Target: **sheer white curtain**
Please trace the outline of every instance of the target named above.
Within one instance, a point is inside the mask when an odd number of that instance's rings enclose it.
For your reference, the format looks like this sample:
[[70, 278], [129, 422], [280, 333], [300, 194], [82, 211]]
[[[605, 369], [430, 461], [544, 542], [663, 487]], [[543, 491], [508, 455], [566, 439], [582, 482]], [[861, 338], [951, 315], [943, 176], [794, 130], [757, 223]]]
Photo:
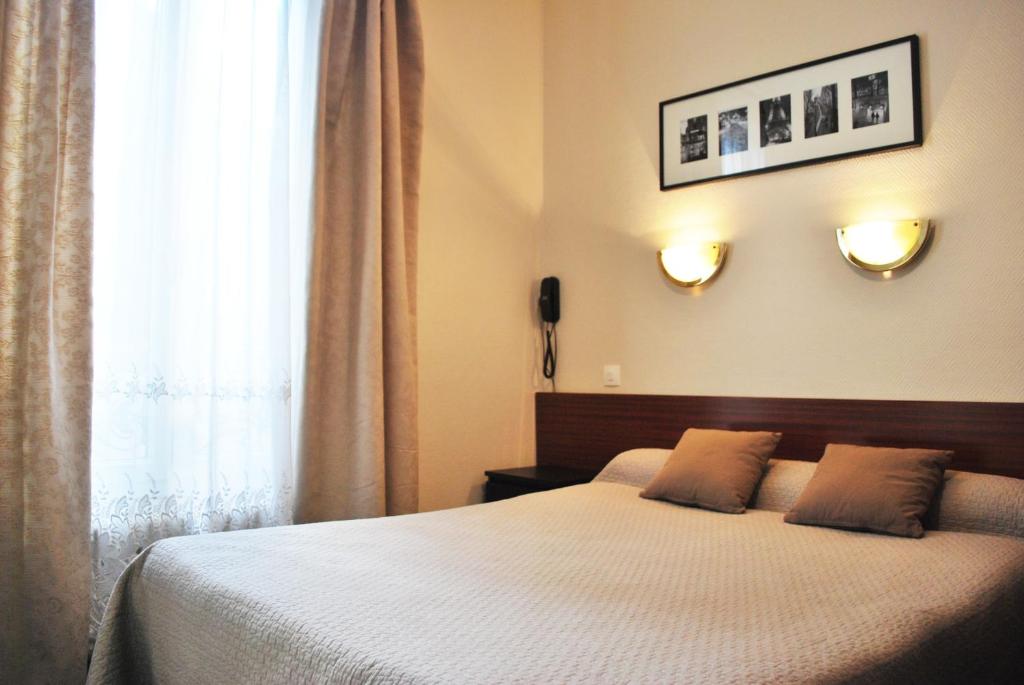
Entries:
[[305, 314], [313, 127], [316, 97], [321, 0], [96, 0], [96, 54], [94, 325], [94, 384], [92, 445], [94, 622], [98, 620], [115, 579], [134, 555], [149, 543], [167, 536], [290, 523], [293, 467]]

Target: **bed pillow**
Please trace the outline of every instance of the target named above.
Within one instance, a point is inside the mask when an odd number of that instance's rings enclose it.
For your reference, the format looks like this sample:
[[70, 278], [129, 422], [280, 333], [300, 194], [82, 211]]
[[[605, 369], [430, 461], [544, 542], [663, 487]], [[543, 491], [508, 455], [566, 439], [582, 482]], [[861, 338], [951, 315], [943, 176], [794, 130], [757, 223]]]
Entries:
[[602, 482], [617, 483], [641, 488], [646, 487], [657, 473], [664, 465], [673, 450], [654, 448], [640, 448], [626, 451], [621, 453], [612, 459], [593, 480], [593, 482]]
[[919, 539], [925, 533], [922, 522], [943, 479], [943, 471], [952, 458], [952, 452], [937, 450], [884, 448], [830, 444], [826, 448], [812, 478], [794, 506], [783, 518], [788, 523], [871, 531]]
[[781, 433], [734, 431], [690, 428], [686, 430], [664, 465], [640, 495], [645, 498], [662, 500], [729, 513], [742, 513], [764, 471], [766, 465], [780, 438]]
[[1024, 480], [1015, 478], [948, 470], [940, 492], [936, 497], [926, 522], [926, 527], [937, 530], [1015, 536], [1024, 539]]
[[747, 507], [756, 509], [784, 513], [791, 509], [815, 473], [816, 463], [812, 462], [786, 459], [771, 459], [768, 463], [765, 473]]
[[[773, 458], [769, 460], [765, 472], [748, 505], [749, 508], [785, 513], [791, 509], [812, 477], [816, 467], [815, 462]], [[622, 484], [644, 489], [664, 465], [673, 450], [658, 448], [639, 448], [622, 452], [614, 457], [592, 481]]]

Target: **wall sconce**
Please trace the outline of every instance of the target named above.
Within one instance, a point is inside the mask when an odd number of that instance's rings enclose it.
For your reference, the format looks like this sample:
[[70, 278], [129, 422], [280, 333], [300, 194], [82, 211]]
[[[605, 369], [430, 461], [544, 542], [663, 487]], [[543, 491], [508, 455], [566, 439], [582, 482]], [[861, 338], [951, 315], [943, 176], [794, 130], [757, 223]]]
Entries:
[[907, 264], [916, 256], [927, 241], [931, 233], [930, 223], [924, 219], [913, 219], [897, 221], [873, 221], [840, 228], [836, 230], [838, 245], [844, 257], [856, 267], [873, 272], [887, 272]]
[[727, 243], [702, 243], [669, 247], [658, 251], [658, 260], [663, 273], [673, 282], [680, 286], [691, 287], [707, 283], [719, 270], [724, 262], [727, 249]]

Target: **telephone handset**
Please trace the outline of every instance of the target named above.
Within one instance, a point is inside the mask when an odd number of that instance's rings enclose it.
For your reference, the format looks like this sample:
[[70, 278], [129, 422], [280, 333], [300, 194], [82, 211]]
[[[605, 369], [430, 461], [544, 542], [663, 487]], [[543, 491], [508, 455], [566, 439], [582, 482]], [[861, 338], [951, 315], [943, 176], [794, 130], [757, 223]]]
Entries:
[[558, 322], [560, 315], [559, 286], [559, 281], [557, 277], [552, 276], [542, 279], [540, 289], [540, 297], [539, 302], [541, 317], [542, 321], [553, 324]]
[[557, 359], [557, 335], [555, 329], [560, 317], [560, 292], [559, 279], [553, 276], [541, 279], [539, 305], [544, 337], [543, 374], [545, 378], [552, 380], [552, 389], [555, 389], [554, 379]]

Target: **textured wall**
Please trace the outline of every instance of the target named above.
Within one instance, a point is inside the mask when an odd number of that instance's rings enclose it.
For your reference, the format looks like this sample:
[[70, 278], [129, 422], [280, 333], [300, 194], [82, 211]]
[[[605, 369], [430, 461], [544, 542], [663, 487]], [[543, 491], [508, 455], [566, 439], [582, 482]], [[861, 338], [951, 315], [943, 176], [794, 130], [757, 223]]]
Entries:
[[[942, 0], [834, 2], [642, 2], [550, 0], [544, 13], [544, 210], [539, 248], [541, 271], [564, 279], [559, 390], [601, 391], [601, 364], [621, 362], [624, 392], [869, 398], [1024, 401], [1024, 176], [1021, 172], [1024, 106], [1024, 4], [1018, 0], [964, 2]], [[921, 35], [925, 147], [659, 193], [657, 103], [663, 99], [911, 33]], [[859, 219], [920, 217], [933, 218], [938, 234], [924, 260], [886, 282], [868, 277], [846, 265], [836, 248], [833, 228]], [[667, 285], [656, 267], [655, 251], [677, 233], [722, 237], [733, 246], [721, 277], [699, 294]]]
[[422, 189], [419, 281], [420, 429], [421, 433], [420, 504], [423, 511], [480, 501], [484, 469], [514, 466], [532, 461], [532, 396], [527, 385], [532, 333], [530, 291], [536, 271], [536, 237], [542, 201], [542, 15], [540, 1], [421, 0], [427, 68]]

